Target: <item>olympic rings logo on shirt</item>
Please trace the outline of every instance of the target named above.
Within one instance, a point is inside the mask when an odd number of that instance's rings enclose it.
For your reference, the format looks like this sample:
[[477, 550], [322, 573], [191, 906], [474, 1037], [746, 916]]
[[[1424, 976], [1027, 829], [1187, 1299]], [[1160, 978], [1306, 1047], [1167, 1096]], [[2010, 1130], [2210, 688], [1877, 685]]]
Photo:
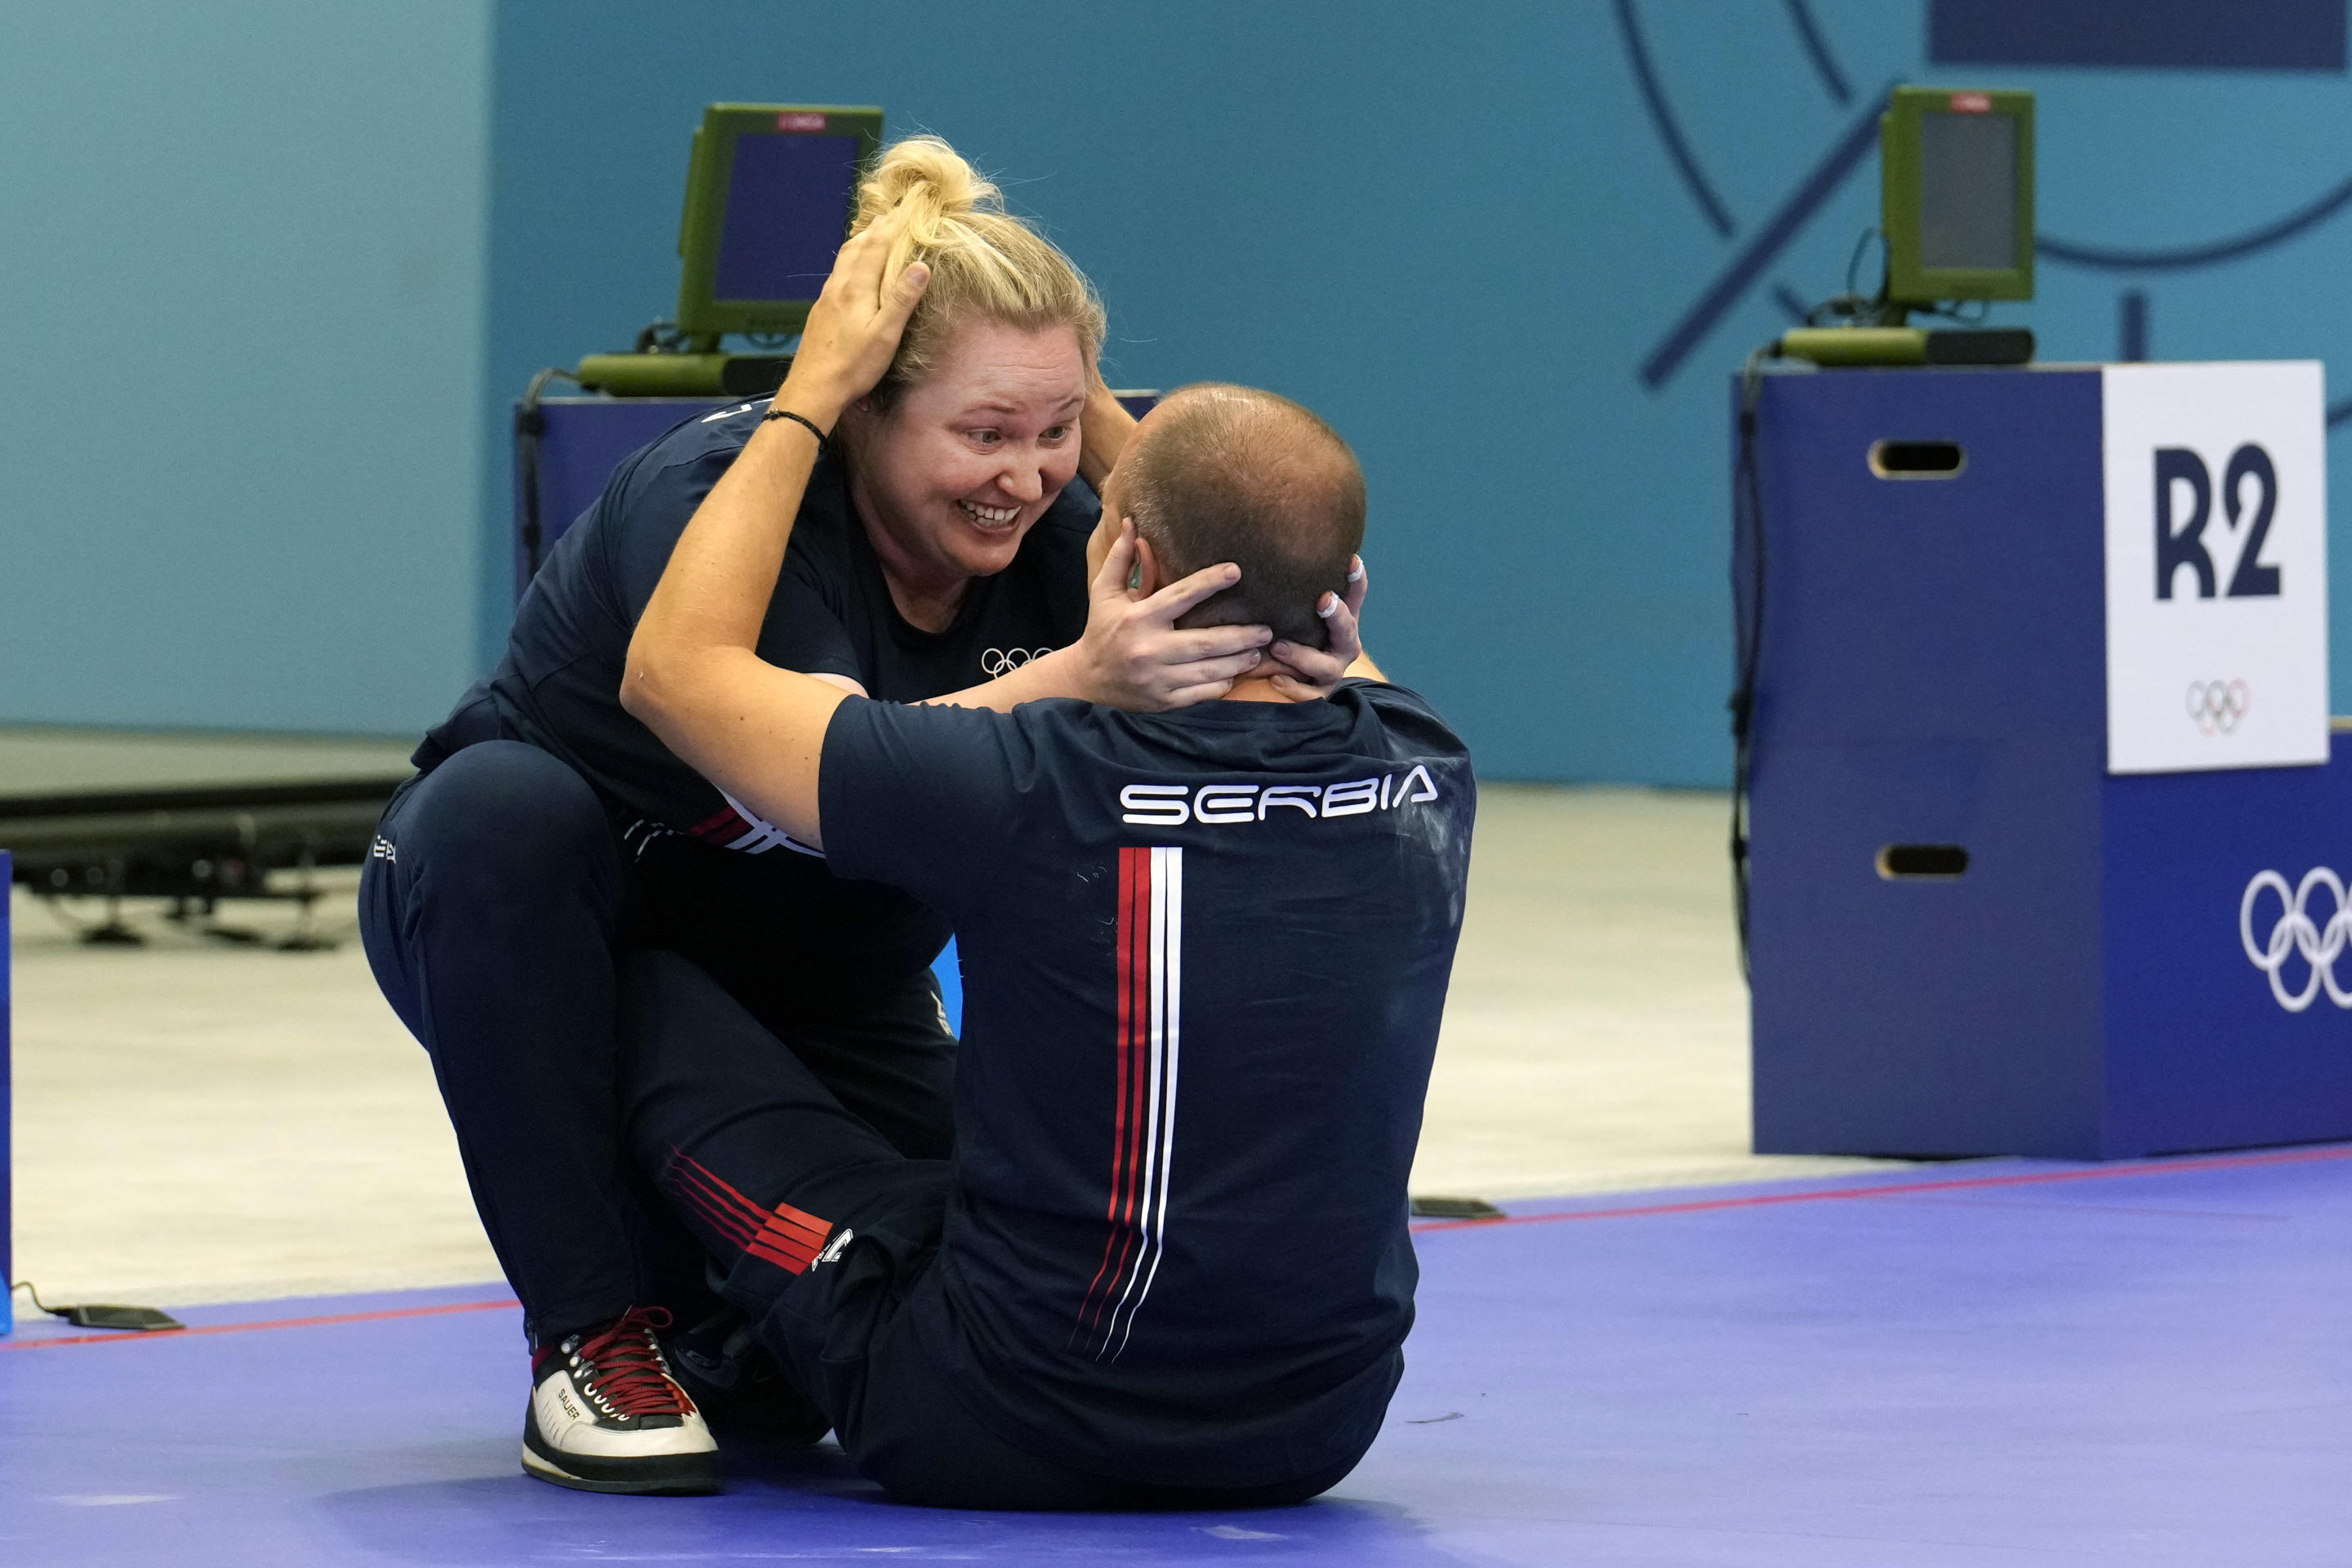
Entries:
[[980, 658], [981, 670], [989, 679], [1000, 677], [1053, 651], [1050, 647], [1024, 648], [1016, 647], [1002, 649], [993, 647], [984, 650]]
[[[2352, 1009], [2352, 993], [2340, 985], [2332, 966], [2352, 939], [2352, 903], [2347, 903], [2346, 885], [2332, 869], [2323, 867], [2311, 869], [2292, 890], [2282, 874], [2265, 869], [2251, 879], [2242, 900], [2240, 921], [2242, 944], [2252, 963], [2265, 973], [2276, 1001], [2290, 1014], [2309, 1008], [2322, 985], [2338, 1008]], [[2258, 902], [2265, 889], [2277, 894], [2283, 909], [2264, 944], [2257, 946], [2252, 923]], [[2300, 992], [2290, 992], [2282, 975], [2290, 955], [2300, 955], [2311, 969]], [[2334, 909], [2323, 925], [2313, 919], [2308, 906], [2315, 889], [2326, 888]]]
[[2250, 704], [2250, 690], [2242, 679], [2225, 681], [2192, 682], [2187, 689], [2187, 710], [2202, 733], [2209, 735], [2231, 733], [2244, 716]]

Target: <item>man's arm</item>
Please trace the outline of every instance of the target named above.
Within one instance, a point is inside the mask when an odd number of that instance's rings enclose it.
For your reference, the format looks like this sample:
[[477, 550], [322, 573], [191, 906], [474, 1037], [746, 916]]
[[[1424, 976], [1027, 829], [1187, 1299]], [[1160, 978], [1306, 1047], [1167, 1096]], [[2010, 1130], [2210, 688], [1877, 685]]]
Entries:
[[[1098, 495], [1139, 423], [1113, 395], [1097, 371], [1090, 374], [1090, 391], [1081, 419], [1080, 474]], [[1090, 573], [1099, 569], [1116, 530], [1116, 520], [1104, 518], [1108, 529], [1098, 528], [1089, 547], [1088, 563]]]
[[[1081, 419], [1080, 473], [1099, 498], [1109, 476], [1132, 437], [1139, 422], [1112, 395], [1097, 367], [1090, 373], [1090, 394]], [[1086, 555], [1089, 581], [1101, 572], [1119, 533], [1120, 520], [1105, 511], [1089, 538]]]
[[[818, 448], [817, 437], [793, 418], [769, 418], [703, 501], [681, 536], [632, 639], [621, 692], [623, 706], [704, 777], [803, 843], [822, 847], [818, 778], [824, 732], [846, 692], [827, 681], [770, 666], [757, 657], [755, 647]], [[886, 370], [929, 273], [919, 262], [886, 285], [881, 270], [903, 221], [894, 212], [845, 243], [803, 331], [801, 350], [772, 406], [830, 432], [848, 403], [872, 387]]]

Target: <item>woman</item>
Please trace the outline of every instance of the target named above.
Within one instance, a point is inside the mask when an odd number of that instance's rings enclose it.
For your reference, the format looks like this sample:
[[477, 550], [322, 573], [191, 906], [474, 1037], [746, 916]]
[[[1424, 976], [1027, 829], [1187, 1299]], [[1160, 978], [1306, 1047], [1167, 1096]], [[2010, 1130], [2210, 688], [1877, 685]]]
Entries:
[[[559, 542], [519, 610], [505, 658], [424, 742], [415, 778], [388, 806], [361, 889], [365, 949], [385, 996], [430, 1053], [486, 1232], [522, 1303], [534, 1363], [524, 1468], [559, 1484], [614, 1492], [712, 1490], [718, 1476], [706, 1423], [653, 1337], [676, 1310], [693, 1323], [719, 1310], [701, 1282], [698, 1251], [625, 1174], [613, 1097], [615, 955], [628, 947], [667, 947], [692, 956], [819, 1075], [845, 1107], [913, 1158], [947, 1156], [952, 1047], [929, 965], [950, 933], [938, 916], [894, 889], [834, 879], [822, 859], [695, 775], [618, 704], [630, 633], [688, 519], [769, 410], [751, 403], [688, 422], [624, 462], [592, 510]], [[1147, 599], [1089, 575], [1110, 548], [1092, 494], [1132, 426], [1094, 372], [1104, 317], [1089, 284], [942, 142], [921, 137], [890, 148], [861, 188], [857, 229], [902, 210], [893, 270], [924, 261], [932, 278], [887, 376], [843, 418], [806, 492], [761, 655], [882, 700], [992, 705], [1063, 696], [1154, 710], [1218, 693], [1268, 656], [1328, 684], [1354, 655], [1353, 605], [1335, 614], [1328, 653], [1271, 645], [1265, 627], [1173, 628], [1181, 584]], [[823, 1424], [781, 1387], [743, 1399], [755, 1366], [730, 1350], [723, 1315], [669, 1346], [704, 1398], [736, 1396], [745, 1418], [814, 1439]]]

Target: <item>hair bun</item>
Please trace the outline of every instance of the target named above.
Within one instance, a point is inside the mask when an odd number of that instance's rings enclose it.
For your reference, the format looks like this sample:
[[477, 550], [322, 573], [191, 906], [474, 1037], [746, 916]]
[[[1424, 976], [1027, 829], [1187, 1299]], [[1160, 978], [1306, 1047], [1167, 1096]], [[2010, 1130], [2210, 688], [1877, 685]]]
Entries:
[[910, 231], [918, 248], [936, 242], [940, 221], [981, 210], [1001, 208], [1001, 193], [947, 142], [937, 136], [920, 135], [904, 139], [887, 149], [870, 174], [861, 184], [856, 228], [860, 229], [893, 209], [904, 199], [912, 199]]
[[1100, 301], [1082, 274], [1028, 221], [1006, 212], [1000, 190], [939, 136], [919, 134], [887, 147], [860, 184], [853, 235], [895, 212], [900, 220], [880, 275], [895, 280], [917, 260], [929, 268], [929, 282], [910, 317], [890, 369], [874, 391], [887, 407], [900, 389], [929, 373], [954, 324], [969, 313], [1027, 329], [1060, 324], [1075, 331], [1084, 360], [1092, 367], [1105, 330]]

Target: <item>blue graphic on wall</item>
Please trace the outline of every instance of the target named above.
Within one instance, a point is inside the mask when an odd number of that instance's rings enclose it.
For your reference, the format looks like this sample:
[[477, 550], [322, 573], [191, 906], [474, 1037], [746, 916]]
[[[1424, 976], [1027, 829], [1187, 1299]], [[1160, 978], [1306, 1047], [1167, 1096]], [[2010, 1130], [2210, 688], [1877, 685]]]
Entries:
[[[1720, 78], [1677, 91], [1638, 0], [1612, 0], [1619, 43], [1653, 132], [1688, 202], [1729, 250], [1703, 288], [1662, 327], [1636, 369], [1641, 385], [1658, 393], [1704, 357], [1710, 371], [1751, 345], [1714, 341], [1727, 316], [1760, 290], [1794, 321], [1828, 289], [1789, 274], [1792, 246], [1857, 178], [1874, 186], [1877, 122], [1888, 90], [1902, 79], [2034, 89], [2039, 95], [2039, 270], [2044, 312], [2054, 300], [2079, 324], [2088, 284], [2105, 293], [2114, 336], [2097, 353], [2113, 359], [2326, 356], [2346, 336], [2337, 283], [2352, 256], [2352, 158], [2336, 130], [2352, 109], [2347, 63], [2345, 0], [2182, 0], [2128, 7], [2105, 0], [1929, 0], [1919, 53], [1902, 60], [1875, 16], [1853, 7], [1843, 25], [1865, 37], [1853, 49], [1809, 0], [1784, 0], [1781, 21], [1811, 72], [1802, 87], [1844, 116], [1809, 166], [1741, 217], [1690, 127], [1689, 102], [1723, 95]], [[2328, 423], [2352, 421], [2352, 399], [2339, 377]], [[1686, 27], [1689, 14], [1659, 11], [1660, 23]], [[2165, 323], [2177, 314], [2189, 328], [2168, 340]], [[2067, 329], [2042, 333], [2046, 354]]]

